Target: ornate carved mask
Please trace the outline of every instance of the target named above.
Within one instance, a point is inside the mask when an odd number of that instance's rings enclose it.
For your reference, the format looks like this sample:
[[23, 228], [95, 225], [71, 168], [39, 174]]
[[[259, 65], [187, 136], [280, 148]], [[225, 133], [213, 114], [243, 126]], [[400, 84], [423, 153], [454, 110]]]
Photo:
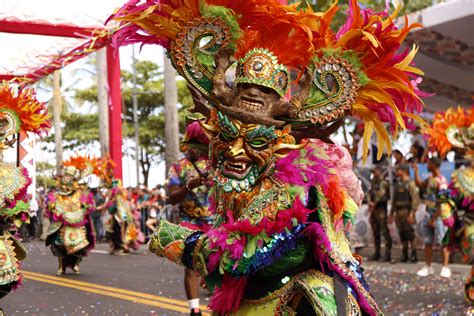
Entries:
[[288, 126], [281, 129], [276, 129], [275, 126], [270, 126], [250, 123], [246, 123], [230, 117], [220, 112], [213, 112], [212, 118], [208, 124], [202, 124], [211, 139], [212, 163], [215, 168], [217, 185], [223, 188], [225, 192], [237, 191], [238, 192], [251, 190], [262, 179], [271, 174], [273, 164], [276, 158], [284, 156], [291, 150], [303, 147], [305, 145], [296, 145], [295, 139], [290, 134], [290, 127]]

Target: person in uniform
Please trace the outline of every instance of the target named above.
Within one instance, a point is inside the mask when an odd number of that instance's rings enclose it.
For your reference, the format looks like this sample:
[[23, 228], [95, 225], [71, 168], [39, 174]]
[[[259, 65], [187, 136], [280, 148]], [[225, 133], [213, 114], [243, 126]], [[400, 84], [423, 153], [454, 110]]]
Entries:
[[[415, 219], [415, 213], [420, 203], [419, 192], [414, 180], [410, 179], [409, 170], [409, 166], [406, 164], [401, 164], [396, 168], [397, 181], [395, 182], [393, 203], [390, 218], [390, 222], [394, 218], [402, 245], [402, 255], [399, 260], [399, 262], [407, 262], [409, 261], [413, 263], [417, 262], [416, 244], [414, 227]], [[411, 249], [411, 254], [409, 257], [409, 244]]]
[[[369, 193], [369, 202], [370, 222], [373, 234], [375, 251], [369, 260], [373, 261], [377, 260], [386, 261], [386, 262], [391, 261], [391, 253], [392, 241], [388, 227], [388, 222], [387, 205], [389, 198], [389, 183], [384, 179], [382, 166], [375, 166], [373, 173], [373, 177], [371, 181], [371, 187]], [[382, 235], [385, 241], [385, 252], [383, 256], [381, 256], [381, 239]]]

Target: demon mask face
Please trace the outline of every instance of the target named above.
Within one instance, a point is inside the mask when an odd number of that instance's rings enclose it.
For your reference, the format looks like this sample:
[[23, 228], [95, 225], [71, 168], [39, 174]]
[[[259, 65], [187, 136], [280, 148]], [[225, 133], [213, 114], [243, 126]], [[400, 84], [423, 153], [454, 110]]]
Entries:
[[62, 168], [59, 174], [54, 176], [56, 181], [56, 185], [58, 192], [62, 195], [69, 195], [73, 193], [80, 188], [79, 182], [80, 174], [79, 170], [69, 166], [70, 167], [62, 167]]
[[295, 139], [290, 134], [290, 127], [288, 126], [281, 129], [276, 129], [275, 126], [269, 126], [258, 124], [246, 123], [230, 117], [220, 112], [216, 111], [212, 113], [212, 117], [208, 124], [203, 124], [204, 128], [211, 138], [212, 162], [215, 168], [217, 185], [223, 188], [224, 192], [229, 192], [234, 191], [239, 192], [251, 190], [260, 180], [271, 174], [275, 159], [286, 155], [290, 150], [300, 148], [304, 145], [296, 145]]

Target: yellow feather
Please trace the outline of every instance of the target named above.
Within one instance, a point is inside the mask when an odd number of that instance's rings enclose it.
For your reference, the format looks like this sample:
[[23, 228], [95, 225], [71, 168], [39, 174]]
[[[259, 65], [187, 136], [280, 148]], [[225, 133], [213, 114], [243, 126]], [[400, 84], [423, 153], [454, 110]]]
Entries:
[[371, 42], [374, 47], [379, 47], [380, 45], [380, 43], [375, 36], [374, 36], [368, 32], [361, 30], [362, 34]]
[[[374, 102], [369, 101], [374, 101], [378, 103], [383, 103], [389, 105], [392, 110], [399, 125], [403, 128], [405, 128], [405, 124], [398, 108], [397, 108], [389, 94], [385, 92], [382, 88], [374, 87], [376, 89], [365, 89], [360, 92], [360, 96], [367, 100], [369, 104]], [[370, 84], [375, 86], [375, 82]]]
[[392, 24], [393, 24], [393, 22], [397, 17], [401, 9], [401, 5], [398, 0], [396, 0], [394, 6], [395, 4], [395, 9], [388, 19], [385, 19], [382, 23], [382, 29], [384, 29], [384, 30]]
[[418, 115], [416, 114], [411, 113], [403, 112], [403, 115], [412, 119], [416, 121], [422, 125], [424, 126], [428, 126], [429, 124]]
[[371, 137], [373, 133], [373, 125], [371, 121], [366, 121], [364, 126], [363, 141], [363, 164], [365, 164], [367, 160], [367, 156], [369, 143]]
[[362, 30], [358, 29], [354, 30], [351, 30], [345, 33], [338, 41], [338, 46], [343, 47], [351, 40], [357, 37], [360, 37]]
[[394, 67], [403, 70], [410, 65], [416, 54], [418, 50], [418, 47], [414, 44], [413, 43], [413, 47], [409, 54], [399, 63], [395, 64]]
[[374, 122], [374, 127], [377, 137], [377, 160], [380, 160], [385, 150], [386, 147], [387, 149], [387, 153], [390, 154], [391, 152], [391, 143], [389, 135], [385, 127], [381, 122], [377, 121]]
[[404, 68], [404, 71], [410, 72], [421, 76], [423, 76], [426, 74], [420, 69], [415, 67], [409, 66], [408, 66]]

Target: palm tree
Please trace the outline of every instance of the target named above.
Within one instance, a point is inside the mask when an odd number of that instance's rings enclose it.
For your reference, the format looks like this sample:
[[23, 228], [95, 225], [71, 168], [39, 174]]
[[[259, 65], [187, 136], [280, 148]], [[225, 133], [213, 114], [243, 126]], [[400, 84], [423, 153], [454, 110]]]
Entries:
[[165, 144], [166, 142], [165, 155], [166, 171], [167, 173], [171, 165], [177, 161], [179, 153], [179, 125], [178, 118], [177, 99], [178, 95], [177, 90], [176, 73], [168, 57], [164, 53], [164, 84], [165, 96], [164, 100], [165, 124]]

